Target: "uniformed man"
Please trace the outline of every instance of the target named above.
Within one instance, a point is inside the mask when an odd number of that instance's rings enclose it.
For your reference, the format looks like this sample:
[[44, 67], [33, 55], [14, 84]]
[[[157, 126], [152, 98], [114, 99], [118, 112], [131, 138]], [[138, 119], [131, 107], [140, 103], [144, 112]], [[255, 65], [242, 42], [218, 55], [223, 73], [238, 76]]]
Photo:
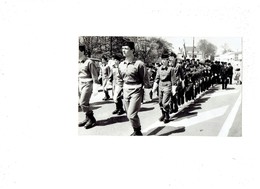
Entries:
[[218, 61], [216, 63], [215, 69], [216, 73], [217, 77], [216, 75], [217, 83], [218, 84], [220, 84], [220, 80], [221, 76], [220, 77], [221, 71], [221, 63], [222, 62]]
[[177, 55], [173, 52], [172, 51], [169, 55], [169, 65], [173, 67], [176, 67], [177, 59], [176, 61]]
[[101, 77], [102, 79], [102, 83], [103, 91], [105, 95], [106, 96], [102, 99], [105, 100], [109, 100], [110, 98], [108, 90], [109, 83], [109, 79], [111, 76], [111, 70], [109, 64], [108, 66], [108, 61], [107, 57], [103, 55], [101, 59], [101, 66], [100, 68], [99, 81]]
[[206, 89], [208, 90], [211, 85], [211, 72], [210, 61], [208, 61], [208, 64], [207, 62], [205, 71], [206, 85]]
[[169, 121], [170, 106], [171, 102], [171, 98], [172, 92], [174, 96], [176, 92], [176, 85], [177, 79], [174, 68], [169, 66], [169, 57], [168, 53], [164, 52], [161, 56], [162, 60], [162, 66], [158, 68], [156, 76], [154, 85], [153, 90], [154, 91], [159, 84], [159, 104], [162, 114], [162, 115], [159, 119], [159, 121], [164, 121], [164, 123], [168, 123]]
[[96, 120], [90, 107], [89, 101], [92, 94], [95, 95], [98, 93], [98, 72], [94, 62], [90, 59], [85, 57], [80, 59], [85, 61], [79, 66], [78, 84], [79, 88], [79, 105], [84, 113], [85, 113], [85, 119], [77, 125], [86, 127], [87, 128], [93, 127], [96, 123]]
[[145, 103], [151, 102], [152, 100], [152, 95], [153, 97], [152, 90], [152, 86], [151, 82], [153, 81], [152, 75], [153, 77], [153, 71], [151, 67], [150, 66], [146, 66], [146, 77], [147, 77], [146, 79], [149, 84], [149, 88], [144, 88], [144, 94], [142, 100], [143, 105]]
[[185, 96], [186, 102], [190, 101], [193, 97], [193, 83], [191, 77], [192, 79], [191, 65], [188, 65], [185, 70], [185, 81], [184, 79], [185, 83]]
[[200, 76], [199, 83], [200, 86], [199, 87], [199, 92], [204, 92], [205, 90], [205, 78], [206, 76], [205, 71], [205, 67], [203, 63], [201, 61], [199, 64], [199, 78]]
[[176, 105], [180, 105], [184, 104], [184, 92], [185, 88], [184, 81], [184, 71], [182, 63], [182, 60], [181, 59], [177, 59], [177, 63], [175, 68], [175, 72], [177, 79], [177, 90], [176, 88], [177, 94], [177, 103], [175, 106], [175, 110], [177, 108], [177, 112], [178, 110], [178, 106]]
[[[175, 72], [176, 76], [180, 73], [178, 61], [177, 56], [174, 52], [171, 52], [169, 55], [169, 66], [173, 68]], [[170, 114], [172, 113], [176, 113], [178, 111], [178, 107], [177, 92], [175, 93], [172, 93], [171, 97], [170, 110]], [[177, 87], [178, 83], [177, 82], [175, 83], [176, 91], [177, 91]]]
[[196, 64], [191, 64], [191, 78], [193, 90], [192, 91], [191, 98], [194, 100], [196, 98], [197, 94], [198, 78], [198, 74], [196, 66]]
[[233, 74], [233, 67], [230, 62], [229, 64], [228, 62], [228, 72], [229, 84], [232, 84]]
[[195, 88], [196, 92], [195, 93], [196, 95], [195, 96], [200, 94], [201, 90], [200, 92], [201, 82], [201, 71], [199, 67], [199, 65], [196, 61], [195, 67], [196, 69], [195, 76], [196, 74]]
[[122, 48], [122, 52], [125, 59], [125, 60], [119, 64], [119, 77], [123, 82], [123, 89], [124, 105], [127, 116], [134, 130], [134, 132], [130, 135], [133, 136], [142, 136], [140, 119], [139, 118], [138, 113], [140, 109], [143, 93], [144, 92], [143, 87], [147, 87], [148, 85], [147, 81], [146, 80], [146, 69], [144, 64], [142, 61], [138, 60], [134, 57], [135, 47], [135, 46], [134, 42], [128, 41], [127, 41], [123, 44]]
[[123, 80], [119, 79], [119, 64], [122, 58], [119, 54], [115, 54], [111, 57], [113, 58], [113, 62], [111, 66], [112, 68], [112, 73], [111, 77], [112, 83], [113, 99], [116, 105], [116, 109], [112, 112], [112, 114], [116, 114], [121, 115], [125, 113], [124, 109], [123, 108], [123, 101], [122, 103], [123, 94], [122, 81]]
[[228, 79], [228, 70], [226, 62], [223, 62], [223, 64], [221, 68], [221, 72], [220, 73], [221, 75], [222, 89], [227, 89]]

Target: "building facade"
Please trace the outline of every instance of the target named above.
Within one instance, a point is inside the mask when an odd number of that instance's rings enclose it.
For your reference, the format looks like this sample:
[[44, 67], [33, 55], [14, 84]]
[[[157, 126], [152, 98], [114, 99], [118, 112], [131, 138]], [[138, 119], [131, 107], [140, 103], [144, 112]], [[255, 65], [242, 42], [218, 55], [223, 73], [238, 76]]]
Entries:
[[224, 54], [218, 55], [215, 57], [215, 61], [217, 61], [231, 63], [233, 67], [238, 68], [242, 68], [242, 60], [243, 62], [242, 52], [228, 52]]
[[185, 52], [184, 48], [179, 48], [179, 52], [177, 53], [177, 57], [183, 59], [186, 54], [186, 59], [194, 59], [192, 58], [201, 60], [205, 59], [203, 57], [203, 55], [201, 51], [199, 51], [195, 46], [193, 50], [193, 47], [188, 46], [185, 48], [186, 50]]

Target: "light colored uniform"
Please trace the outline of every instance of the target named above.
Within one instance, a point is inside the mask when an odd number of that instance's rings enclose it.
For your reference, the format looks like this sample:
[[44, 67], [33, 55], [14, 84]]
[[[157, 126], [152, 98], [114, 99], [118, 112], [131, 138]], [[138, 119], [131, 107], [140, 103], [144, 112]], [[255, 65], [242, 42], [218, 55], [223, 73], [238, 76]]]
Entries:
[[118, 98], [121, 98], [123, 91], [123, 81], [122, 79], [118, 79], [120, 78], [119, 75], [119, 67], [115, 64], [111, 66], [112, 68], [112, 75], [113, 79], [112, 83], [113, 97], [114, 102], [116, 103], [118, 102]]
[[78, 83], [79, 81], [79, 104], [81, 107], [82, 111], [87, 113], [91, 111], [89, 104], [89, 102], [93, 89], [93, 82], [97, 84], [99, 83], [98, 80], [98, 72], [96, 67], [93, 61], [89, 59], [86, 60], [86, 61], [79, 66]]
[[102, 86], [104, 91], [107, 91], [108, 89], [109, 83], [109, 79], [111, 75], [111, 72], [110, 67], [107, 63], [106, 65], [101, 64], [100, 71], [100, 75], [102, 78]]
[[148, 84], [146, 78], [146, 70], [145, 66], [143, 62], [139, 60], [133, 60], [132, 62], [128, 63], [124, 61], [119, 64], [119, 80], [123, 81], [121, 85], [123, 86], [123, 88], [124, 106], [127, 114], [127, 116], [133, 128], [141, 128], [140, 120], [138, 114], [139, 110], [140, 110], [143, 93], [143, 86], [145, 86]]
[[174, 68], [170, 66], [163, 66], [162, 64], [162, 66], [158, 68], [157, 73], [155, 79], [155, 84], [156, 82], [159, 86], [159, 102], [160, 108], [164, 110], [165, 112], [169, 112], [171, 100], [172, 91], [172, 87], [175, 86], [176, 86], [177, 79]]

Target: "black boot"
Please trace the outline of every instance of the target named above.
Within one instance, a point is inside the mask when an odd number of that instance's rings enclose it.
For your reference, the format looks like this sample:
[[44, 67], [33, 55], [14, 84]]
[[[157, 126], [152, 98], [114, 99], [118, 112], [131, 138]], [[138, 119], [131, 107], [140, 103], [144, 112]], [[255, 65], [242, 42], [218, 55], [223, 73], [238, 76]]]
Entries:
[[86, 129], [89, 128], [93, 127], [96, 123], [96, 120], [93, 114], [93, 111], [92, 111], [87, 114], [88, 118], [89, 118], [87, 122], [84, 126]]
[[89, 119], [86, 113], [85, 117], [86, 116], [84, 120], [77, 125], [80, 127], [81, 127], [85, 125], [88, 121]]
[[159, 121], [163, 121], [165, 118], [165, 111], [162, 109], [161, 108], [162, 115], [159, 119]]
[[177, 99], [175, 94], [172, 99], [173, 100], [172, 105], [172, 112], [169, 113], [176, 113], [178, 110]]
[[119, 111], [119, 106], [117, 101], [116, 106], [116, 110], [113, 111], [112, 114], [117, 114]]
[[172, 94], [171, 96], [170, 109], [170, 114], [174, 113], [174, 106], [173, 108], [174, 104], [174, 98]]
[[124, 109], [122, 107], [117, 114], [117, 115], [121, 115], [125, 113]]
[[173, 111], [174, 113], [178, 112], [178, 105], [176, 103], [174, 106], [174, 110]]
[[165, 122], [163, 123], [168, 123], [169, 121], [170, 116], [169, 118], [169, 112], [165, 112], [165, 117], [163, 121]]
[[109, 92], [107, 90], [105, 93], [107, 101], [108, 100], [110, 99]]
[[104, 91], [105, 95], [106, 96], [102, 99], [105, 100], [109, 100], [110, 98], [108, 91]]
[[139, 128], [134, 128], [134, 132], [130, 135], [133, 136], [143, 136], [142, 132], [141, 131], [141, 127]]
[[149, 96], [152, 101], [153, 99], [153, 94], [152, 89], [149, 93]]
[[106, 97], [109, 101], [110, 98], [109, 93], [110, 92], [106, 91]]
[[125, 112], [123, 108], [123, 106], [122, 99], [118, 99], [118, 108], [119, 110], [117, 114], [120, 115], [124, 114]]

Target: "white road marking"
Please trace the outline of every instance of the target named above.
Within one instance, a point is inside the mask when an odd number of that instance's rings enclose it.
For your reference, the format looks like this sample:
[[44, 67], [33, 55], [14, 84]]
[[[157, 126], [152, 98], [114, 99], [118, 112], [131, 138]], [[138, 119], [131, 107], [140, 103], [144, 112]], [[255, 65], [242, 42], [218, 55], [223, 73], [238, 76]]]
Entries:
[[207, 111], [203, 112], [199, 112], [196, 116], [188, 118], [183, 119], [179, 121], [173, 121], [166, 124], [163, 123], [158, 121], [153, 124], [149, 127], [144, 130], [144, 132], [146, 132], [154, 128], [156, 128], [160, 126], [166, 126], [177, 127], [181, 126], [188, 127], [205, 121], [221, 116], [225, 113], [229, 106], [227, 106], [229, 105], [217, 108]]
[[205, 121], [218, 117], [222, 116], [225, 113], [229, 106], [227, 106], [229, 105], [217, 108], [203, 112], [200, 113], [200, 112], [194, 117], [184, 119], [179, 121], [175, 121], [168, 123], [167, 127], [168, 126], [172, 125], [173, 126], [183, 126], [188, 127]]
[[[190, 104], [194, 103], [194, 100], [190, 100], [192, 101], [186, 102], [180, 107], [179, 106], [178, 112], [171, 114], [170, 117], [175, 117], [173, 116], [180, 112], [185, 108], [189, 106]], [[167, 125], [162, 122], [158, 121], [157, 121], [155, 122], [147, 128], [142, 131], [145, 132], [146, 132], [153, 128], [155, 128], [162, 125], [162, 124]], [[202, 94], [201, 94], [196, 98], [198, 99]]]
[[234, 94], [238, 93], [240, 91], [238, 90], [227, 90], [229, 91], [223, 90], [222, 90], [218, 91], [218, 92], [206, 95], [203, 97], [217, 97], [225, 95]]
[[241, 103], [241, 93], [237, 100], [235, 104], [227, 118], [222, 127], [222, 128], [219, 133], [218, 136], [228, 136], [230, 128], [232, 127], [233, 123], [239, 108]]

